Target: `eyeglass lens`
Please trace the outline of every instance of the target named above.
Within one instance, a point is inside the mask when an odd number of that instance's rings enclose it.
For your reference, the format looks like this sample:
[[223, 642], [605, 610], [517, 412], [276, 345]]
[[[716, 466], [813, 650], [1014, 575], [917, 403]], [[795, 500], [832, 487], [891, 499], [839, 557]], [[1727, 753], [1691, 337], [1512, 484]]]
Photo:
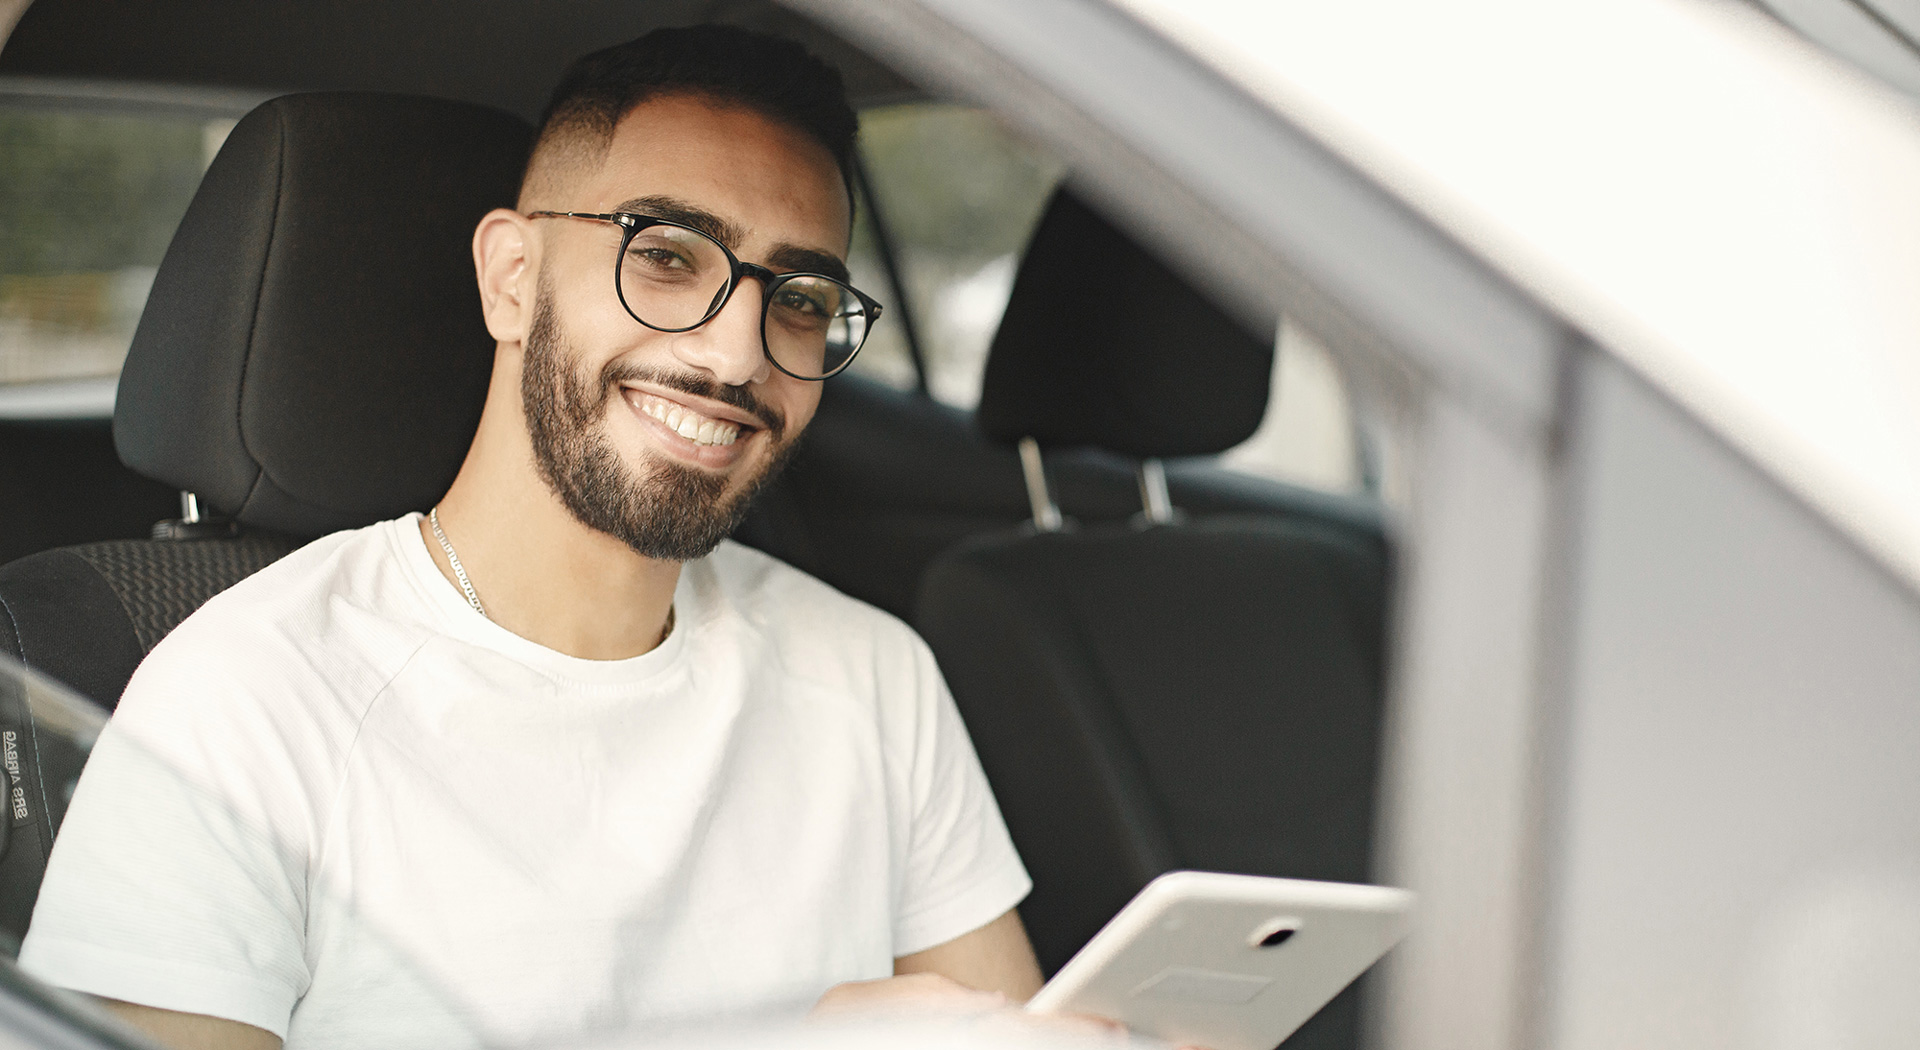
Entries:
[[[731, 262], [718, 243], [696, 231], [671, 225], [654, 225], [637, 230], [627, 244], [620, 268], [620, 290], [624, 306], [641, 322], [657, 329], [683, 330], [698, 326], [718, 309], [732, 274]], [[763, 312], [762, 331], [768, 352], [782, 369], [801, 378], [819, 378], [837, 371], [860, 348], [871, 322], [864, 303], [849, 287], [828, 278], [794, 274], [775, 280]]]

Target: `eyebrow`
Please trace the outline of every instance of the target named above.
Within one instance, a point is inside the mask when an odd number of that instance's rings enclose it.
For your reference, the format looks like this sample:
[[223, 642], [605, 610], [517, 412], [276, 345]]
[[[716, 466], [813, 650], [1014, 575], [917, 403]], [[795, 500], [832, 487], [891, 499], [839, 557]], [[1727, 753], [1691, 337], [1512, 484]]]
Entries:
[[[737, 253], [746, 235], [741, 227], [696, 205], [673, 197], [657, 195], [626, 200], [617, 206], [614, 211], [639, 214], [675, 222], [703, 232]], [[850, 276], [845, 262], [828, 252], [790, 243], [781, 243], [773, 248], [767, 258], [771, 266], [787, 272], [806, 272], [823, 274], [845, 283]]]
[[650, 196], [627, 200], [617, 206], [614, 211], [638, 214], [664, 219], [693, 228], [710, 236], [732, 250], [737, 252], [745, 232], [737, 225], [693, 204], [668, 196]]
[[843, 283], [849, 283], [849, 272], [845, 263], [829, 253], [788, 243], [783, 243], [774, 247], [767, 258], [772, 267], [785, 272], [803, 272], [821, 274], [835, 279]]

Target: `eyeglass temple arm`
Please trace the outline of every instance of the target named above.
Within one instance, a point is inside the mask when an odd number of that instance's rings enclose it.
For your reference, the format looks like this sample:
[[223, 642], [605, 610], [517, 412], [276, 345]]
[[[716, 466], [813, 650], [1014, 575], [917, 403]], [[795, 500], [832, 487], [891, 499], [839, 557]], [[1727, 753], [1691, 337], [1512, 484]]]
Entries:
[[528, 218], [549, 217], [566, 217], [613, 223], [624, 226], [628, 224], [623, 221], [619, 213], [583, 213], [579, 212], [550, 210], [542, 209], [526, 213]]

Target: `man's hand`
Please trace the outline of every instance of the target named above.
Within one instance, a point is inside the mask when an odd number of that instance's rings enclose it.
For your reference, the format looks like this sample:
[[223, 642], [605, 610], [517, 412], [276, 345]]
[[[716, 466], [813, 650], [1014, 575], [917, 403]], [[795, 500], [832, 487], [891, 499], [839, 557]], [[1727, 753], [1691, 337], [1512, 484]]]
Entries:
[[1100, 1038], [1121, 1043], [1127, 1038], [1126, 1028], [1115, 1022], [1082, 1014], [1034, 1014], [1023, 1011], [1003, 993], [976, 990], [937, 973], [921, 972], [875, 980], [843, 983], [828, 990], [809, 1014], [813, 1019], [844, 1020], [865, 1017], [886, 1018], [975, 1019], [983, 1035], [1059, 1035]]
[[873, 980], [842, 983], [830, 988], [821, 998], [810, 1013], [813, 1018], [834, 1019], [871, 1014], [961, 1016], [983, 1015], [1012, 1008], [1013, 1004], [1004, 993], [983, 991], [968, 987], [938, 973], [920, 972]]
[[1019, 1007], [1042, 986], [1041, 972], [1017, 912], [1010, 911], [985, 926], [940, 945], [895, 960], [895, 977], [839, 985], [827, 991], [814, 1008], [812, 1017], [839, 1020], [861, 1015], [894, 1017], [975, 1018], [982, 1029], [1004, 1032], [1010, 1037], [1043, 1033], [1125, 1039], [1126, 1029], [1113, 1021], [1081, 1015], [1040, 1015], [1027, 1013]]

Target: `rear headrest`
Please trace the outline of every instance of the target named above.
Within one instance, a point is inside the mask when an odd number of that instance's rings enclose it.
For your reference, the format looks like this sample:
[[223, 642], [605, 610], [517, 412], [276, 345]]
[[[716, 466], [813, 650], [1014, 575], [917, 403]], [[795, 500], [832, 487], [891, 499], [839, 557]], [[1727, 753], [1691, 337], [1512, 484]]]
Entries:
[[240, 120], [213, 161], [164, 258], [122, 372], [113, 425], [121, 460], [141, 473], [187, 491], [245, 524], [309, 537], [431, 506], [448, 488], [476, 431], [495, 348], [483, 322], [469, 245], [477, 222], [490, 208], [513, 205], [532, 130], [505, 112], [454, 102], [379, 94], [323, 93], [274, 98]]
[[977, 418], [988, 436], [1010, 444], [1030, 435], [1043, 446], [1092, 445], [1141, 457], [1207, 454], [1233, 447], [1254, 433], [1266, 409], [1273, 359], [1273, 332], [1250, 333], [1184, 280], [1062, 188], [1056, 192], [1021, 263], [1006, 310], [990, 351]]

